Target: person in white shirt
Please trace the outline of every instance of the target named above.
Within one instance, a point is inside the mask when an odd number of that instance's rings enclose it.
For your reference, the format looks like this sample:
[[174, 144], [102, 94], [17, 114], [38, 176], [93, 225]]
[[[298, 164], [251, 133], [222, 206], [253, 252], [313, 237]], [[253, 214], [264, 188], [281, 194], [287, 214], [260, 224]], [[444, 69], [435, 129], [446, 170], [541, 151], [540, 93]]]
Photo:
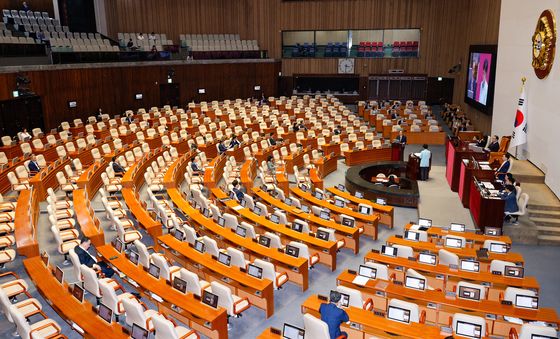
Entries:
[[428, 149], [428, 145], [424, 143], [423, 148], [423, 149], [420, 153], [420, 177], [419, 179], [424, 181], [428, 179], [428, 175], [430, 163], [431, 153]]
[[137, 37], [137, 40], [141, 40], [140, 41], [145, 39], [144, 35], [142, 34], [144, 33], [139, 33]]
[[484, 60], [483, 65], [483, 73], [482, 82], [481, 82], [479, 95], [478, 102], [486, 106], [488, 88], [488, 84], [487, 80], [488, 76], [488, 60]]
[[23, 131], [18, 134], [18, 137], [21, 142], [22, 140], [22, 142], [31, 140], [32, 138], [31, 133], [30, 135], [26, 128], [24, 128]]

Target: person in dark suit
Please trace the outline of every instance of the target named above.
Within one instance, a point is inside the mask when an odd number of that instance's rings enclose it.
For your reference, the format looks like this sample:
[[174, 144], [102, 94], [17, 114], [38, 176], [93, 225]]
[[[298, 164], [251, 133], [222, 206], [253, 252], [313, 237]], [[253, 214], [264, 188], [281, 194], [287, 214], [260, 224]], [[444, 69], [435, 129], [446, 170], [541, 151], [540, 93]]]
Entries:
[[222, 154], [226, 152], [228, 148], [225, 146], [225, 142], [223, 140], [219, 142], [218, 146], [218, 150], [220, 154]]
[[475, 139], [476, 145], [478, 147], [484, 148], [486, 145], [488, 140], [488, 136], [484, 136], [479, 140]]
[[342, 134], [342, 129], [341, 125], [337, 125], [333, 132], [335, 134], [333, 135], [338, 135]]
[[491, 152], [498, 152], [500, 147], [499, 141], [499, 137], [496, 135], [494, 135], [491, 142], [485, 150]]
[[91, 240], [85, 236], [80, 239], [80, 245], [75, 247], [74, 246], [74, 250], [77, 255], [79, 259], [80, 263], [97, 271], [101, 271], [105, 277], [110, 278], [114, 275], [115, 271], [104, 262], [98, 262], [88, 251], [91, 245]]
[[240, 202], [242, 201], [244, 197], [244, 193], [240, 187], [239, 183], [237, 179], [235, 179], [232, 183], [232, 191], [235, 193], [237, 201]]
[[404, 134], [402, 130], [401, 131], [400, 129], [399, 134], [396, 139], [397, 142], [403, 145], [403, 146], [407, 144], [407, 138]]
[[341, 294], [336, 291], [331, 291], [330, 296], [330, 302], [321, 304], [319, 311], [321, 316], [321, 320], [327, 324], [329, 331], [330, 339], [334, 339], [347, 338], [347, 333], [341, 331], [340, 326], [343, 323], [349, 321], [349, 317], [345, 310], [340, 307]]
[[235, 148], [235, 147], [240, 145], [240, 143], [237, 139], [237, 136], [235, 135], [233, 135], [231, 139], [229, 144], [229, 148], [231, 149]]
[[192, 174], [196, 174], [198, 175], [203, 173], [203, 170], [199, 164], [200, 160], [200, 159], [197, 155], [194, 160], [194, 161], [191, 162], [191, 168], [194, 173]]
[[270, 133], [269, 136], [269, 137], [268, 141], [271, 146], [275, 146], [277, 143], [276, 139], [274, 139], [273, 134], [274, 133]]
[[22, 4], [22, 10], [26, 12], [31, 11], [31, 9], [29, 5], [25, 0]]
[[115, 157], [112, 157], [112, 166], [113, 170], [115, 173], [115, 175], [122, 176], [126, 171], [127, 170], [123, 167], [117, 162], [116, 161]]
[[392, 110], [391, 117], [391, 119], [396, 119], [398, 118], [398, 114], [397, 114], [396, 110]]
[[[505, 202], [504, 212], [510, 213], [514, 213], [519, 211], [519, 208], [517, 203], [516, 192], [515, 187], [512, 185], [506, 185], [505, 190], [501, 197]], [[506, 214], [505, 217], [505, 221], [508, 222], [510, 221], [511, 217], [510, 215]]]
[[39, 172], [40, 171], [40, 167], [37, 161], [36, 160], [36, 156], [34, 155], [32, 155], [29, 163], [28, 164], [28, 169], [30, 173], [31, 174], [35, 174]]
[[502, 163], [498, 169], [496, 170], [495, 175], [496, 179], [504, 181], [505, 179], [506, 173], [508, 173], [511, 165], [510, 157], [511, 157], [509, 153], [507, 153], [503, 155], [502, 159]]

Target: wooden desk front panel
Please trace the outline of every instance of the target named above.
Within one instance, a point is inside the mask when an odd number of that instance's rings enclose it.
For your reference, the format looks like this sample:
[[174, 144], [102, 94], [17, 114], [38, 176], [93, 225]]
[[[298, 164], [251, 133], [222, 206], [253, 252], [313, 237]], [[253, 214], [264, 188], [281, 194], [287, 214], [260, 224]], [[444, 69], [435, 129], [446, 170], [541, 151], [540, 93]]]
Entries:
[[38, 192], [34, 190], [22, 190], [19, 194], [16, 206], [14, 223], [17, 252], [19, 255], [23, 255], [29, 258], [34, 257], [39, 255], [39, 245], [36, 233], [36, 228], [39, 212], [39, 201]]
[[370, 163], [378, 161], [388, 161], [392, 160], [392, 151], [391, 147], [387, 147], [383, 148], [378, 148], [366, 149], [358, 151], [349, 151], [344, 153], [345, 163], [349, 166], [353, 166], [366, 163]]

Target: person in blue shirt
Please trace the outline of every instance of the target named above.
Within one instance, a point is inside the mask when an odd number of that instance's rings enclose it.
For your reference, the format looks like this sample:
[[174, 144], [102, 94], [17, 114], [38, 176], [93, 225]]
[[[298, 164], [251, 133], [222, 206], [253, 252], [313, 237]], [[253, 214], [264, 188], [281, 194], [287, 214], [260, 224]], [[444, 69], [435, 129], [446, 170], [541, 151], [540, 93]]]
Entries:
[[331, 291], [330, 296], [330, 302], [321, 304], [319, 311], [321, 316], [321, 320], [327, 324], [329, 329], [330, 339], [340, 339], [348, 337], [347, 333], [340, 331], [340, 325], [345, 322], [349, 322], [349, 317], [347, 313], [342, 309], [338, 305], [341, 299], [341, 294], [336, 291]]
[[240, 187], [239, 183], [237, 179], [235, 179], [232, 183], [232, 191], [235, 193], [237, 201], [240, 202], [244, 199], [244, 193]]
[[428, 145], [424, 143], [423, 148], [423, 149], [420, 153], [420, 180], [427, 180], [428, 178], [429, 169], [430, 163], [431, 153], [428, 149]]
[[[505, 200], [504, 212], [507, 213], [514, 213], [519, 211], [519, 208], [517, 203], [516, 190], [514, 185], [506, 185], [504, 194], [503, 192], [501, 199]], [[505, 221], [508, 222], [511, 220], [511, 216], [507, 214], [505, 216]], [[515, 222], [517, 222], [517, 216], [515, 216]]]
[[40, 167], [37, 161], [36, 160], [36, 156], [32, 154], [30, 162], [28, 164], [28, 169], [30, 173], [34, 175], [40, 171]]
[[195, 157], [194, 161], [191, 162], [191, 168], [193, 172], [193, 174], [197, 174], [199, 175], [203, 173], [203, 169], [201, 168], [199, 164], [200, 160], [198, 156], [196, 157]]
[[502, 160], [503, 161], [499, 168], [496, 171], [495, 176], [498, 180], [502, 180], [503, 182], [505, 179], [506, 173], [508, 173], [510, 169], [511, 164], [510, 157], [511, 157], [509, 153], [507, 153], [503, 155]]

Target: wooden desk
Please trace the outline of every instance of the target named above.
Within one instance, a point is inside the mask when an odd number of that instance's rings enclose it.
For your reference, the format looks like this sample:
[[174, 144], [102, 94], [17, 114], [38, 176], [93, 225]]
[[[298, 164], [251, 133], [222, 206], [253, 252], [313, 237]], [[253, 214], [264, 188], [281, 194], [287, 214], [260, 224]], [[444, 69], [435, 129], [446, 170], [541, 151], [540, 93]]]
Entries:
[[479, 272], [473, 272], [451, 269], [446, 265], [430, 265], [406, 258], [385, 256], [377, 252], [369, 251], [364, 258], [364, 262], [375, 262], [382, 263], [389, 266], [390, 274], [393, 275], [395, 280], [405, 282], [405, 277], [406, 269], [411, 268], [426, 276], [430, 285], [434, 288], [438, 288], [442, 290], [453, 291], [458, 282], [464, 280], [489, 286], [489, 299], [493, 299], [498, 300], [502, 291], [509, 286], [539, 291], [540, 286], [535, 277], [515, 278], [492, 274], [489, 270], [482, 270]]
[[[384, 317], [375, 315], [373, 312], [354, 307], [349, 307], [345, 309], [349, 317], [351, 325], [345, 323], [341, 324], [341, 330], [348, 333], [349, 338], [369, 338], [373, 336], [384, 338], [394, 338], [395, 336], [407, 338], [444, 338], [448, 335], [441, 334], [439, 328], [419, 323], [413, 323], [405, 324], [395, 321], [390, 320]], [[312, 295], [301, 306], [302, 313], [310, 313], [316, 317], [320, 317], [319, 308], [324, 301], [320, 300], [317, 295]], [[361, 329], [355, 329], [353, 325], [358, 325]]]
[[[269, 327], [262, 333], [258, 336], [257, 335], [257, 339], [282, 339], [282, 335], [273, 333], [272, 332], [271, 328]], [[279, 330], [280, 332], [283, 330]]]
[[399, 160], [392, 158], [392, 147], [383, 147], [381, 148], [371, 148], [360, 150], [355, 151], [351, 149], [350, 151], [344, 152], [345, 161], [346, 165], [350, 166], [354, 166], [360, 164], [369, 163], [377, 161]]
[[[172, 288], [165, 279], [157, 279], [149, 274], [140, 266], [132, 264], [123, 254], [119, 254], [111, 245], [97, 246], [97, 250], [102, 259], [114, 267], [126, 277], [122, 278], [126, 280], [140, 292], [154, 303], [158, 305], [159, 312], [172, 315], [187, 325], [194, 330], [211, 338], [222, 339], [228, 338], [227, 327], [227, 314], [224, 308], [214, 309], [195, 299], [193, 294], [184, 294]], [[158, 301], [151, 295], [156, 295], [164, 301]]]
[[242, 186], [244, 186], [248, 193], [249, 192], [250, 192], [253, 186], [253, 182], [255, 175], [256, 177], [257, 162], [254, 158], [253, 160], [246, 160], [243, 164], [240, 171], [241, 182]]
[[460, 171], [459, 186], [458, 191], [463, 207], [468, 208], [470, 201], [470, 187], [473, 177], [476, 177], [480, 180], [488, 181], [492, 181], [496, 178], [494, 176], [495, 172], [493, 169], [489, 169], [485, 170], [481, 169], [476, 165], [469, 159], [462, 159], [460, 166]]
[[285, 225], [278, 224], [274, 223], [263, 216], [257, 215], [247, 208], [244, 208], [234, 200], [221, 201], [228, 196], [220, 189], [212, 189], [212, 194], [231, 212], [238, 215], [241, 219], [247, 221], [258, 229], [262, 229], [262, 233], [269, 231], [279, 235], [283, 241], [284, 245], [289, 243], [288, 239], [304, 243], [308, 246], [311, 254], [317, 254], [319, 257], [319, 262], [327, 266], [333, 271], [336, 269], [336, 262], [337, 244], [333, 241], [325, 241], [305, 233], [301, 233], [291, 229]]
[[[407, 136], [407, 144], [413, 144], [420, 145], [424, 144], [433, 145], [443, 145], [445, 144], [447, 133], [441, 130], [441, 126], [439, 132], [431, 132], [427, 131], [417, 132], [412, 132], [408, 131], [402, 133]], [[399, 134], [399, 132], [395, 132], [391, 131], [390, 134], [390, 139], [395, 140]]]
[[110, 325], [102, 319], [96, 314], [95, 307], [86, 300], [81, 303], [70, 294], [68, 283], [60, 284], [52, 274], [52, 268], [46, 268], [40, 257], [36, 257], [25, 259], [23, 264], [29, 277], [41, 295], [46, 299], [49, 304], [63, 319], [67, 321], [70, 325], [75, 324], [81, 328], [84, 332], [76, 331], [86, 338], [127, 338], [130, 336], [124, 333], [124, 328], [115, 322]]
[[454, 248], [436, 245], [436, 244], [428, 242], [420, 242], [408, 240], [401, 238], [399, 238], [393, 235], [386, 239], [387, 244], [397, 244], [412, 247], [415, 252], [425, 251], [429, 251], [436, 254], [440, 249], [444, 249], [448, 251], [456, 254], [461, 258], [476, 258], [480, 261], [482, 266], [485, 264], [489, 266], [490, 262], [495, 259], [500, 260], [517, 263], [523, 265], [524, 261], [522, 256], [517, 253], [498, 253], [488, 252], [488, 258], [478, 258], [475, 248]]
[[488, 154], [483, 152], [476, 152], [469, 149], [467, 144], [455, 139], [448, 138], [446, 145], [446, 177], [452, 191], [457, 192], [459, 188], [460, 168], [462, 159], [471, 157], [471, 156], [480, 161], [488, 160]]
[[274, 312], [274, 305], [273, 282], [267, 279], [258, 279], [247, 274], [235, 266], [226, 266], [213, 259], [209, 253], [201, 253], [191, 247], [188, 243], [179, 241], [170, 234], [158, 237], [158, 241], [166, 246], [161, 246], [166, 256], [178, 262], [184, 267], [190, 271], [197, 273], [200, 277], [209, 282], [213, 281], [217, 281], [231, 288], [233, 293], [240, 297], [247, 297], [252, 305], [264, 310], [268, 319]]
[[208, 165], [204, 170], [203, 183], [206, 188], [211, 189], [215, 187], [222, 177], [224, 171], [224, 167], [227, 160], [226, 155], [219, 155], [214, 158]]
[[146, 203], [143, 201], [141, 201], [137, 193], [133, 188], [124, 188], [122, 191], [122, 196], [129, 210], [133, 215], [136, 219], [139, 225], [146, 230], [149, 235], [154, 239], [154, 244], [157, 238], [162, 235], [162, 225], [159, 221], [155, 220], [152, 216], [147, 210]]
[[338, 156], [332, 155], [331, 157], [330, 153], [324, 153], [327, 154], [326, 156], [316, 160], [313, 160], [313, 164], [317, 167], [319, 177], [324, 178], [329, 174], [337, 170], [338, 158]]
[[74, 208], [77, 221], [84, 236], [89, 238], [94, 246], [101, 246], [105, 244], [104, 232], [100, 225], [99, 219], [94, 215], [89, 198], [84, 189], [78, 189], [73, 192], [73, 196]]
[[60, 171], [64, 171], [64, 166], [70, 164], [70, 160], [71, 159], [67, 158], [64, 160], [57, 159], [32, 177], [30, 178], [29, 182], [38, 192], [40, 200], [45, 200], [47, 196], [47, 189], [52, 188], [56, 190], [59, 184], [56, 178], [56, 174]]
[[505, 201], [499, 198], [488, 197], [483, 195], [473, 178], [471, 181], [470, 186], [469, 209], [476, 226], [479, 230], [484, 231], [485, 227], [493, 227], [502, 228], [504, 219]]
[[360, 234], [358, 229], [356, 228], [345, 226], [330, 220], [326, 220], [318, 217], [310, 213], [306, 213], [296, 207], [290, 206], [275, 198], [259, 188], [254, 188], [253, 191], [262, 201], [275, 208], [278, 208], [286, 212], [288, 219], [292, 222], [296, 219], [300, 219], [308, 222], [311, 228], [316, 231], [318, 227], [324, 227], [336, 230], [335, 231], [335, 235], [338, 240], [344, 239], [346, 247], [353, 250], [356, 255], [359, 251], [359, 238]]
[[[386, 310], [390, 299], [395, 298], [412, 302], [420, 305], [420, 312], [426, 312], [426, 321], [441, 326], [448, 326], [450, 317], [457, 313], [466, 313], [485, 318], [487, 322], [489, 335], [509, 335], [510, 328], [515, 328], [519, 331], [521, 326], [507, 321], [502, 317], [506, 316], [520, 318], [526, 321], [543, 321], [558, 325], [559, 320], [555, 310], [551, 308], [540, 308], [536, 310], [518, 308], [511, 305], [504, 305], [498, 300], [482, 300], [478, 301], [446, 296], [445, 292], [437, 290], [417, 290], [408, 288], [403, 285], [381, 280], [369, 280], [364, 287], [351, 283], [356, 275], [345, 270], [337, 279], [338, 284], [360, 290], [366, 297], [372, 298], [375, 308], [382, 311]], [[486, 318], [488, 313], [496, 316], [495, 320]]]
[[367, 215], [356, 212], [348, 208], [340, 207], [330, 203], [325, 200], [320, 200], [316, 198], [309, 193], [302, 190], [300, 188], [292, 187], [291, 192], [295, 195], [309, 202], [313, 205], [328, 209], [332, 211], [337, 214], [344, 214], [353, 217], [356, 221], [356, 223], [364, 226], [364, 234], [372, 236], [374, 240], [377, 240], [378, 232], [378, 228], [379, 216], [375, 215]]
[[344, 191], [344, 192], [340, 190], [335, 187], [328, 187], [326, 190], [330, 193], [345, 199], [355, 206], [359, 205], [361, 203], [370, 206], [379, 216], [379, 222], [388, 226], [392, 229], [394, 225], [394, 207], [387, 205], [382, 205], [378, 204], [366, 199], [362, 199], [358, 198], [354, 195]]
[[16, 206], [14, 223], [16, 243], [17, 252], [19, 255], [23, 255], [29, 258], [34, 257], [39, 255], [39, 244], [37, 239], [36, 228], [39, 212], [39, 193], [35, 190], [22, 190], [19, 194]]
[[[428, 236], [438, 239], [441, 239], [447, 235], [451, 235], [463, 237], [468, 241], [471, 241], [480, 246], [476, 247], [479, 249], [486, 240], [492, 240], [504, 242], [510, 246], [511, 246], [512, 242], [510, 236], [491, 236], [467, 231], [465, 232], [457, 232], [445, 229], [441, 227], [437, 226], [433, 226], [427, 229]], [[406, 231], [410, 229], [413, 224], [409, 223], [405, 227]]]

